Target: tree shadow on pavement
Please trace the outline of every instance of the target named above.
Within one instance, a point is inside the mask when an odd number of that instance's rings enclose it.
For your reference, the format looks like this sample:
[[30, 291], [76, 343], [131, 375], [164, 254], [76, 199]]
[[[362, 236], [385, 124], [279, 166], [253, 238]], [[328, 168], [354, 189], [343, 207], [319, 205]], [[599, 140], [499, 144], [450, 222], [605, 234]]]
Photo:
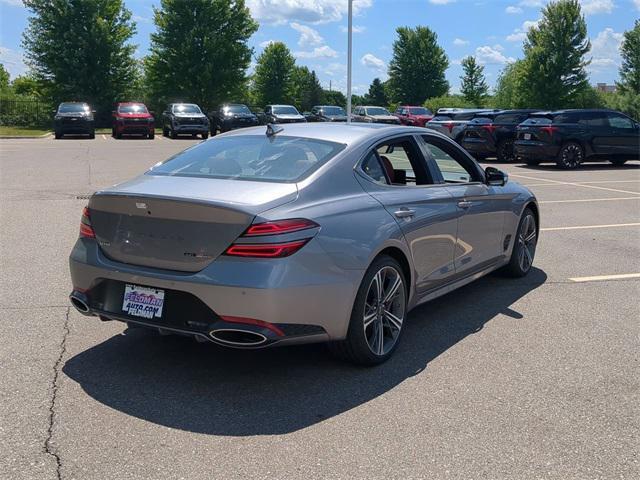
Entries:
[[527, 319], [509, 307], [545, 282], [548, 276], [535, 267], [525, 279], [509, 279], [491, 275], [417, 308], [410, 313], [399, 349], [387, 363], [373, 368], [358, 367], [332, 359], [323, 345], [313, 345], [277, 348], [257, 351], [236, 351], [194, 341], [183, 337], [160, 337], [141, 329], [130, 329], [69, 359], [63, 369], [64, 373], [80, 384], [86, 393], [98, 401], [123, 413], [165, 426], [198, 433], [235, 436], [270, 435], [293, 432], [342, 413], [376, 398], [425, 369], [432, 360], [468, 336], [480, 331], [485, 324], [501, 313], [522, 322]]

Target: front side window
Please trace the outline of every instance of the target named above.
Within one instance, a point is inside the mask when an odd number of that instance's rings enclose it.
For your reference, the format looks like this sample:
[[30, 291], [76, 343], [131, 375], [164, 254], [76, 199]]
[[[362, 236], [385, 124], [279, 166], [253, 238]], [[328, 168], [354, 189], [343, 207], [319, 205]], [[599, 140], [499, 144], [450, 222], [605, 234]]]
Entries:
[[634, 129], [634, 125], [632, 121], [627, 117], [620, 115], [609, 115], [608, 118], [609, 125], [613, 128], [628, 129]]
[[337, 143], [297, 137], [280, 136], [272, 137], [254, 135], [250, 136], [243, 135], [226, 138], [222, 137], [213, 141], [205, 142], [178, 154], [166, 161], [153, 166], [146, 174], [157, 175], [215, 178], [279, 182], [294, 182], [303, 179], [344, 149], [345, 145]]
[[435, 162], [436, 165], [446, 183], [469, 183], [477, 180], [473, 170], [463, 159], [458, 158], [457, 153], [453, 151], [453, 148], [444, 144], [440, 144], [427, 137], [423, 137], [426, 146]]

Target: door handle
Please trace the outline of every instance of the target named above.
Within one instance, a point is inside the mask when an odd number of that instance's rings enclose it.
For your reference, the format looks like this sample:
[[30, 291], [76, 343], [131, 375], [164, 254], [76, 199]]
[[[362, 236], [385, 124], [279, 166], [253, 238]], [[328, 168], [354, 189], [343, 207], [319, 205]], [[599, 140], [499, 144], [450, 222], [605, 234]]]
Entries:
[[473, 202], [464, 200], [458, 202], [458, 207], [465, 209], [470, 208], [473, 204]]
[[398, 218], [409, 218], [414, 216], [415, 214], [415, 210], [410, 209], [406, 208], [402, 208], [397, 211], [394, 212], [394, 215]]

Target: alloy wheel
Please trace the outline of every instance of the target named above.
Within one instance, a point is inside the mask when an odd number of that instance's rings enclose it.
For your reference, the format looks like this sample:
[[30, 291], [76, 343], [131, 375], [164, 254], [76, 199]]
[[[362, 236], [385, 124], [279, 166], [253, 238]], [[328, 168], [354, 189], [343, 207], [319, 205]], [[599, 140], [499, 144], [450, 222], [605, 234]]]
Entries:
[[561, 155], [562, 163], [565, 168], [576, 168], [582, 163], [583, 159], [583, 155], [582, 150], [580, 146], [576, 144], [569, 144], [563, 148]]
[[363, 315], [364, 332], [368, 347], [374, 355], [382, 356], [389, 352], [397, 342], [404, 320], [406, 307], [404, 282], [401, 273], [392, 266], [384, 266], [375, 274], [370, 283], [366, 298]]
[[499, 160], [503, 162], [514, 162], [516, 159], [514, 148], [514, 144], [513, 140], [506, 140], [500, 144]]
[[518, 237], [519, 248], [518, 257], [518, 262], [520, 267], [523, 272], [527, 272], [531, 267], [535, 253], [537, 238], [537, 232], [535, 219], [532, 214], [528, 214], [523, 218]]

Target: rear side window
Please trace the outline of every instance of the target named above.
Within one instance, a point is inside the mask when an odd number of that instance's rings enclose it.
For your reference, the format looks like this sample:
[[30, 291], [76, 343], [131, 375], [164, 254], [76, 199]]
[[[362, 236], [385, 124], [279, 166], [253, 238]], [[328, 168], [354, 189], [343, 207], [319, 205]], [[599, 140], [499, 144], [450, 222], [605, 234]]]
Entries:
[[530, 117], [521, 123], [521, 125], [529, 126], [546, 125], [550, 125], [553, 121], [549, 118], [547, 117]]
[[585, 125], [595, 127], [600, 127], [609, 126], [608, 122], [604, 114], [600, 113], [588, 113], [590, 114], [585, 114], [579, 119], [578, 124]]
[[456, 114], [454, 117], [455, 120], [460, 121], [464, 121], [472, 119], [475, 115], [475, 113], [459, 113], [461, 114]]
[[296, 137], [278, 136], [270, 138], [266, 136], [247, 136], [243, 135], [217, 139], [202, 143], [176, 155], [168, 160], [153, 167], [147, 173], [153, 175], [185, 176], [280, 182], [294, 182], [303, 179], [344, 149], [346, 145], [326, 141]]
[[570, 123], [578, 123], [586, 114], [572, 113], [564, 113], [556, 116], [553, 123], [563, 124]]
[[632, 121], [627, 117], [621, 115], [611, 114], [608, 117], [608, 123], [611, 127], [615, 128], [626, 129], [634, 129], [634, 125]]

